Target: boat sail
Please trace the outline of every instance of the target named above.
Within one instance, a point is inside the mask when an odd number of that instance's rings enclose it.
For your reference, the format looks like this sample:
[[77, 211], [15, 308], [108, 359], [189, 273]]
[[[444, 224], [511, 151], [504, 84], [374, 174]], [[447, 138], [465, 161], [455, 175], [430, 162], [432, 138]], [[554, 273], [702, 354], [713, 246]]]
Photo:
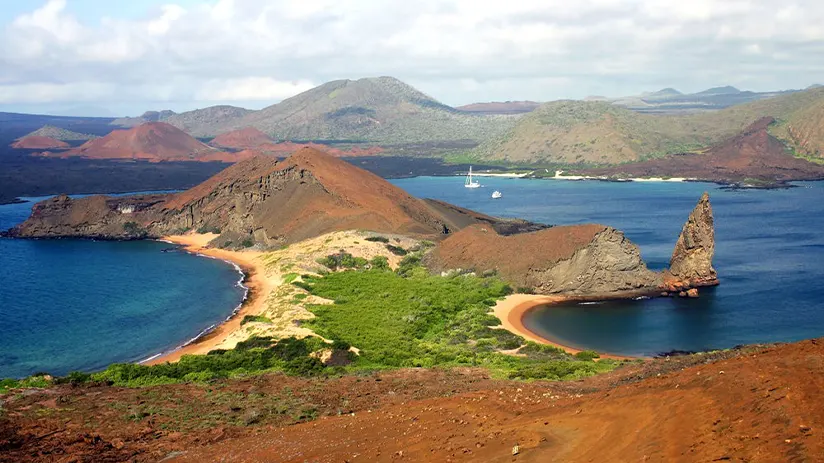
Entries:
[[464, 186], [467, 188], [478, 188], [481, 186], [479, 182], [472, 179], [472, 167], [470, 166], [468, 175], [467, 175]]
[[502, 193], [501, 192], [496, 190], [496, 191], [493, 192], [491, 197], [494, 199], [498, 199], [502, 197]]

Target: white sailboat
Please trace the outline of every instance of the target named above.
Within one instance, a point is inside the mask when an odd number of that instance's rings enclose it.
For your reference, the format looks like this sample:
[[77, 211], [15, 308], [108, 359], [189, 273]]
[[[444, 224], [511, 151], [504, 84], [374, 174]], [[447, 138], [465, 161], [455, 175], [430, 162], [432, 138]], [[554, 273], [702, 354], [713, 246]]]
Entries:
[[472, 167], [470, 166], [468, 175], [467, 175], [464, 186], [467, 188], [478, 188], [481, 186], [479, 182], [472, 179]]
[[498, 199], [502, 197], [502, 193], [501, 192], [496, 190], [496, 191], [493, 192], [491, 197], [493, 198], [491, 199]]

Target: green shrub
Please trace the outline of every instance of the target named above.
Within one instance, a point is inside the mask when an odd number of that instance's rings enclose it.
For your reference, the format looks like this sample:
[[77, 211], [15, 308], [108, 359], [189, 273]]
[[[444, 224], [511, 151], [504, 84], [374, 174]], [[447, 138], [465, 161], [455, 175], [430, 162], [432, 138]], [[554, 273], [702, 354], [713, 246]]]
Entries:
[[388, 250], [395, 255], [400, 256], [405, 256], [409, 253], [406, 250], [401, 247], [390, 244], [386, 244], [386, 249]]
[[221, 232], [220, 228], [213, 226], [208, 225], [204, 225], [200, 227], [195, 231], [199, 234], [204, 234], [209, 233], [220, 234]]
[[283, 279], [285, 284], [289, 284], [293, 282], [297, 279], [299, 275], [296, 273], [288, 273], [283, 276]]
[[387, 256], [376, 256], [368, 262], [372, 269], [379, 270], [389, 270], [390, 268]]
[[388, 243], [389, 239], [385, 237], [379, 236], [371, 236], [373, 237], [369, 237], [365, 238], [366, 241], [375, 242]]
[[586, 351], [581, 351], [575, 354], [574, 357], [580, 360], [591, 361], [595, 359], [600, 358], [600, 355], [596, 351], [588, 350], [584, 350]]
[[241, 322], [241, 327], [247, 323], [253, 322], [266, 323], [272, 323], [272, 320], [267, 317], [260, 315], [245, 315]]
[[241, 242], [241, 247], [244, 248], [249, 248], [253, 246], [254, 246], [254, 241], [250, 238], [248, 238]]

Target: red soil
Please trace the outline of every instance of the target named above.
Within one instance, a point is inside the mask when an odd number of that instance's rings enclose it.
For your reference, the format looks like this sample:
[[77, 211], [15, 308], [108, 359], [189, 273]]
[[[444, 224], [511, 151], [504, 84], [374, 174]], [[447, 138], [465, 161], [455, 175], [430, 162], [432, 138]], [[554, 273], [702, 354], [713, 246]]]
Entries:
[[27, 136], [19, 139], [10, 145], [12, 148], [19, 149], [66, 149], [71, 148], [69, 144], [63, 141], [43, 136], [31, 135], [33, 136]]
[[[650, 377], [637, 383], [604, 388], [598, 392], [581, 396], [549, 390], [533, 384], [518, 384], [517, 389], [501, 388], [396, 405], [348, 416], [330, 417], [309, 423], [268, 431], [253, 437], [229, 440], [199, 449], [192, 449], [173, 461], [203, 461], [210, 458], [225, 461], [361, 461], [608, 462], [736, 461], [783, 462], [821, 461], [824, 451], [824, 408], [821, 391], [824, 385], [824, 341], [807, 341], [796, 344], [757, 350], [748, 355]], [[518, 444], [517, 456], [512, 450]]]
[[[480, 370], [405, 370], [339, 378], [307, 379], [275, 374], [203, 385], [187, 384], [131, 389], [100, 386], [64, 386], [4, 396], [0, 425], [0, 462], [50, 461], [139, 462], [159, 461], [294, 462], [390, 461], [575, 462], [818, 462], [824, 454], [824, 339], [791, 344], [654, 360], [625, 366], [609, 374], [568, 382], [522, 382], [491, 380]], [[319, 418], [313, 421], [301, 413], [309, 408]]]
[[274, 144], [274, 140], [256, 128], [250, 127], [245, 128], [225, 133], [219, 135], [212, 140], [210, 144], [218, 148], [224, 148], [242, 150], [255, 150], [263, 145]]
[[232, 154], [222, 153], [193, 138], [181, 130], [169, 124], [161, 122], [149, 122], [127, 130], [116, 130], [104, 137], [88, 141], [79, 147], [65, 152], [49, 155], [63, 157], [77, 156], [94, 159], [138, 159], [156, 162], [163, 161], [214, 161], [235, 162]]

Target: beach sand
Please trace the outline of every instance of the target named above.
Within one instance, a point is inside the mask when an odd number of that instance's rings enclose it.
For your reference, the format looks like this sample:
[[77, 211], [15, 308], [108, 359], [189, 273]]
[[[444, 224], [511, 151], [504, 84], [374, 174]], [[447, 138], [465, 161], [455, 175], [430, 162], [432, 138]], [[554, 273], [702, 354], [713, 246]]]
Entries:
[[196, 354], [205, 354], [214, 349], [220, 348], [236, 333], [240, 330], [240, 322], [246, 314], [256, 314], [262, 312], [268, 298], [276, 284], [266, 277], [266, 269], [261, 257], [264, 253], [252, 251], [232, 251], [206, 247], [211, 240], [219, 235], [213, 234], [188, 234], [162, 237], [162, 239], [182, 246], [188, 252], [197, 253], [231, 262], [239, 266], [247, 276], [244, 283], [248, 290], [247, 298], [234, 316], [225, 322], [217, 326], [214, 330], [190, 344], [146, 362], [149, 365], [167, 362], [177, 362], [183, 355]]
[[[526, 328], [523, 323], [523, 316], [530, 310], [541, 305], [556, 304], [572, 300], [563, 296], [556, 296], [521, 294], [513, 294], [498, 302], [493, 309], [494, 315], [501, 320], [502, 328], [533, 342], [560, 348], [574, 355], [582, 350], [557, 343], [542, 337]], [[599, 352], [601, 358], [624, 360], [636, 359], [634, 357], [622, 356]]]

